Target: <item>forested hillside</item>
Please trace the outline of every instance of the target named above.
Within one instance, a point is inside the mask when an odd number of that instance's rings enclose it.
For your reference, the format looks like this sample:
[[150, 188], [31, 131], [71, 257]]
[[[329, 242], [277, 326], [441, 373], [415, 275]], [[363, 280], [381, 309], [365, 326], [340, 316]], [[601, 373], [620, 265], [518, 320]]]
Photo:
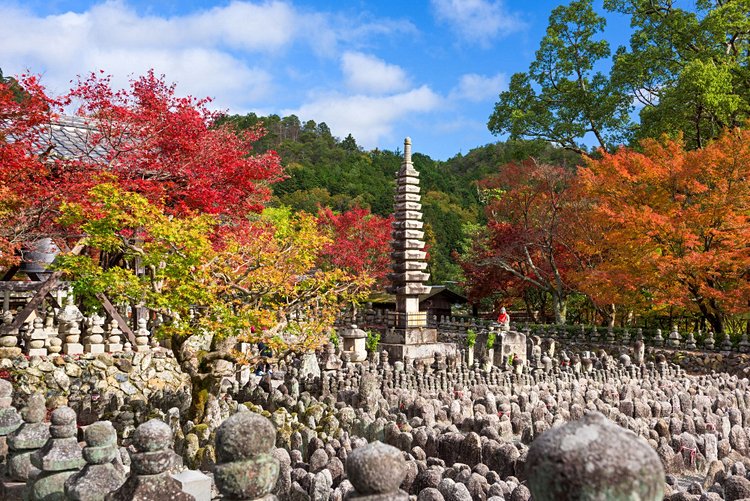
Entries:
[[[271, 149], [279, 153], [288, 178], [274, 185], [274, 203], [316, 214], [321, 206], [343, 212], [356, 206], [370, 209], [376, 215], [387, 216], [392, 212], [396, 173], [402, 161], [401, 149], [365, 151], [357, 145], [356, 139], [350, 135], [343, 139], [334, 137], [326, 124], [310, 120], [303, 123], [294, 115], [282, 118], [277, 115], [263, 117], [252, 114], [242, 116], [236, 115], [225, 117], [222, 122], [230, 122], [241, 129], [263, 126], [268, 133], [255, 145], [259, 153]], [[510, 141], [486, 145], [472, 150], [466, 155], [458, 155], [446, 161], [438, 161], [419, 153], [419, 144], [415, 145], [414, 164], [421, 174], [422, 201], [429, 249], [431, 279], [433, 283], [456, 282], [461, 281], [461, 270], [454, 257], [455, 252], [461, 252], [468, 230], [485, 221], [477, 181], [497, 172], [501, 165], [533, 157], [541, 161], [573, 168], [579, 160], [578, 156], [568, 151], [553, 147], [543, 141]]]

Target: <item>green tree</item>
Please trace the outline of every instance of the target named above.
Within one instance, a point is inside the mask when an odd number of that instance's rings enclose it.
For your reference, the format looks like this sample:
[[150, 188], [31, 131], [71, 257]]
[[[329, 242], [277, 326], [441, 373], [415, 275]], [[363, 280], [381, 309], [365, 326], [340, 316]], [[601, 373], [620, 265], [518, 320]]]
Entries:
[[[315, 217], [305, 213], [293, 214], [288, 210], [271, 208], [231, 227], [222, 226], [219, 217], [205, 214], [171, 215], [139, 194], [124, 191], [113, 184], [104, 183], [93, 187], [85, 203], [63, 203], [61, 222], [85, 235], [82, 243], [91, 251], [85, 254], [60, 256], [57, 266], [68, 274], [77, 295], [89, 299], [103, 292], [116, 303], [134, 304], [147, 308], [164, 319], [154, 334], [169, 340], [176, 359], [192, 381], [191, 419], [200, 424], [205, 415], [206, 393], [215, 390], [221, 379], [220, 361], [249, 362], [235, 347], [239, 341], [254, 343], [262, 341], [279, 354], [314, 350], [326, 342], [337, 313], [363, 297], [373, 279], [364, 271], [354, 275], [333, 266], [321, 267], [323, 249], [332, 242], [320, 228]], [[122, 256], [116, 265], [103, 268], [96, 257], [103, 252]], [[191, 340], [211, 334], [211, 350], [200, 351]], [[146, 271], [142, 274], [129, 265], [137, 257]]]
[[582, 140], [588, 134], [593, 134], [599, 147], [609, 149], [623, 141], [629, 128], [631, 99], [616, 82], [600, 71], [595, 71], [596, 66], [610, 57], [609, 43], [599, 37], [606, 25], [605, 19], [594, 11], [591, 0], [576, 0], [565, 6], [559, 6], [552, 11], [547, 30], [528, 72], [513, 74], [508, 90], [501, 93], [488, 123], [489, 130], [496, 134], [508, 133], [512, 139], [521, 138], [543, 139], [584, 155], [586, 150]]
[[715, 138], [724, 128], [743, 125], [750, 115], [750, 15], [750, 0], [698, 0], [693, 10], [678, 8], [673, 0], [605, 0], [605, 8], [631, 16], [631, 25], [634, 29], [629, 48], [620, 47], [615, 56], [612, 78], [629, 91], [643, 107], [640, 113], [641, 125], [635, 138], [659, 137], [663, 132], [675, 137], [682, 132], [688, 148], [702, 148], [708, 140]]

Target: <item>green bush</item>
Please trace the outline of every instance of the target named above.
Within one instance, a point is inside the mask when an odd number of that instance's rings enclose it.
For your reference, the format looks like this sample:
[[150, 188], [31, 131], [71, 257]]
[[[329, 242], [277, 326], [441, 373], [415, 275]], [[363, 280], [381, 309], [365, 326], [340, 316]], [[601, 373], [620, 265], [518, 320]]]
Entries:
[[333, 343], [336, 348], [339, 348], [341, 340], [336, 331], [332, 331], [332, 332], [329, 339]]
[[488, 334], [488, 337], [486, 345], [488, 350], [493, 349], [495, 344], [496, 338], [496, 333], [493, 332]]
[[466, 341], [466, 346], [470, 348], [475, 346], [477, 336], [477, 332], [473, 329], [469, 329], [467, 332]]
[[381, 337], [380, 333], [371, 331], [367, 331], [366, 344], [366, 349], [370, 352], [376, 352], [380, 342]]

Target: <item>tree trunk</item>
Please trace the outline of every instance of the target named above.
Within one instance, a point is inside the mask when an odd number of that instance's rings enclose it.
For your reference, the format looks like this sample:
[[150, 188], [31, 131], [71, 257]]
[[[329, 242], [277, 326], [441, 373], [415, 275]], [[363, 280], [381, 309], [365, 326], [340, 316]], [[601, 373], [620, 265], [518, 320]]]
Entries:
[[191, 403], [187, 417], [197, 425], [205, 422], [207, 406], [210, 400], [210, 394], [218, 398], [222, 379], [233, 374], [235, 358], [232, 351], [236, 345], [237, 340], [233, 337], [222, 339], [212, 338], [209, 351], [196, 351], [187, 344], [189, 337], [172, 336], [172, 349], [181, 368], [191, 379]]
[[555, 324], [562, 325], [566, 323], [567, 305], [566, 298], [557, 293], [553, 293], [552, 296], [553, 302], [553, 306], [555, 318]]
[[608, 326], [609, 328], [613, 328], [615, 327], [616, 319], [616, 307], [614, 303], [610, 303], [608, 306]]

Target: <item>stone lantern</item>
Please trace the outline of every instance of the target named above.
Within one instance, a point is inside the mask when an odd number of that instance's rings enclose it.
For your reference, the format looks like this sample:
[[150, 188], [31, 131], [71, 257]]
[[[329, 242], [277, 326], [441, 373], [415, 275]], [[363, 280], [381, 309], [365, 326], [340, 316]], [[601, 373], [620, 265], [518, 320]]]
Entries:
[[348, 328], [340, 330], [340, 334], [342, 341], [342, 351], [350, 354], [350, 360], [353, 362], [361, 362], [367, 359], [366, 344], [366, 340], [367, 334], [364, 330], [360, 329], [354, 323]]

